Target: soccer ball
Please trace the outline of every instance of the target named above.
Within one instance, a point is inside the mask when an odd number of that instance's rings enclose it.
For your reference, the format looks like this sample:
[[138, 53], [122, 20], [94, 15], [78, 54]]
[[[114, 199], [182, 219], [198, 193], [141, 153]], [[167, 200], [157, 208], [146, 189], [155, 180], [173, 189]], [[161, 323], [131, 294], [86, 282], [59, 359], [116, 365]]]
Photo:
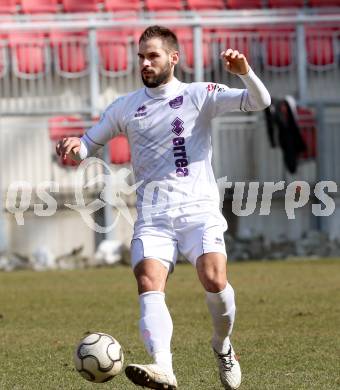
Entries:
[[118, 341], [108, 334], [98, 332], [90, 334], [81, 340], [77, 346], [74, 355], [74, 361], [77, 371], [88, 381], [99, 383], [109, 381], [121, 371], [123, 367], [124, 359], [122, 348]]

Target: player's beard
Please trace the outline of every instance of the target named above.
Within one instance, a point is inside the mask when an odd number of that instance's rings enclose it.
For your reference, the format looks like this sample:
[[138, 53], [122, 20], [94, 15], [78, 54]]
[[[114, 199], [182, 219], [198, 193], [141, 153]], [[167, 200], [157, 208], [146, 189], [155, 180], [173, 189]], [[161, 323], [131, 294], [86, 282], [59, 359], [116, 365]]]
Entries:
[[160, 73], [157, 75], [150, 77], [147, 79], [144, 78], [143, 73], [141, 73], [141, 77], [143, 82], [146, 87], [151, 88], [155, 88], [161, 85], [166, 83], [170, 80], [171, 74], [171, 67], [170, 62], [168, 62]]

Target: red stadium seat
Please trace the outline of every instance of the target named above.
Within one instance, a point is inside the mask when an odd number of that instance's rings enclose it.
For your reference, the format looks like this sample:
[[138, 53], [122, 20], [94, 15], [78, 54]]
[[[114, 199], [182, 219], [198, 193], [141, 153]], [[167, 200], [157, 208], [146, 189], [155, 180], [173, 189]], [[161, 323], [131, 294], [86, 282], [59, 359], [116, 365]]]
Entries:
[[215, 10], [224, 9], [225, 7], [223, 0], [187, 0], [187, 4], [189, 9], [194, 10]]
[[16, 6], [17, 1], [15, 0], [0, 0], [0, 13], [2, 14], [6, 14], [15, 13], [17, 9], [17, 4]]
[[131, 161], [131, 157], [130, 149], [129, 145], [128, 140], [126, 136], [122, 134], [120, 134], [115, 137], [109, 142], [109, 149], [110, 159], [111, 163], [116, 164], [125, 164]]
[[306, 41], [307, 61], [310, 67], [317, 69], [326, 69], [332, 67], [336, 65], [336, 49], [335, 47], [336, 43], [335, 36], [337, 33], [335, 28], [318, 26], [319, 27], [306, 27]]
[[129, 34], [124, 34], [122, 30], [113, 29], [109, 30], [97, 30], [97, 38], [100, 61], [100, 68], [102, 73], [112, 77], [116, 77], [127, 73], [131, 70], [132, 60], [131, 45], [129, 41]]
[[[77, 137], [81, 137], [84, 133], [84, 127], [82, 119], [78, 117], [72, 116], [57, 116], [49, 119], [48, 122], [49, 132], [50, 138], [53, 143], [52, 152], [54, 155], [55, 146], [56, 142], [61, 139], [65, 137], [70, 137], [72, 136]], [[58, 163], [63, 166], [76, 166], [79, 164], [70, 158], [66, 156], [66, 159], [58, 159]]]
[[262, 28], [258, 30], [263, 49], [262, 55], [264, 67], [273, 69], [280, 70], [290, 69], [293, 64], [294, 60], [294, 55], [293, 51], [295, 28], [292, 26], [283, 27], [281, 26], [277, 28]]
[[[173, 29], [173, 30], [177, 36], [179, 41], [181, 54], [183, 58], [180, 62], [181, 67], [188, 72], [192, 72], [194, 68], [195, 61], [193, 47], [193, 32], [191, 28], [187, 28], [177, 28]], [[211, 66], [210, 45], [211, 40], [210, 35], [210, 31], [203, 30], [203, 62], [204, 68], [208, 68]]]
[[161, 1], [157, 0], [145, 0], [145, 6], [148, 11], [157, 11], [178, 10], [182, 10], [182, 4], [181, 0], [165, 0]]
[[304, 0], [268, 0], [268, 7], [271, 8], [299, 8], [304, 7]]
[[65, 13], [66, 12], [97, 12], [98, 10], [98, 0], [80, 0], [82, 1], [76, 0], [62, 0], [63, 5]]
[[340, 0], [309, 0], [307, 4], [311, 7], [340, 7]]
[[125, 1], [117, 0], [105, 0], [104, 6], [107, 11], [117, 12], [124, 11], [139, 11], [141, 6], [141, 2], [138, 0], [123, 0]]
[[56, 13], [58, 10], [58, 0], [21, 0], [21, 3], [22, 11], [29, 14], [32, 13]]
[[88, 52], [87, 54], [88, 37], [85, 31], [72, 32], [62, 31], [50, 32], [50, 39], [54, 54], [54, 61], [57, 72], [62, 76], [71, 78], [84, 76], [88, 71]]
[[302, 137], [306, 146], [306, 151], [301, 154], [300, 158], [305, 159], [316, 158], [317, 154], [317, 128], [316, 119], [314, 111], [308, 108], [304, 107], [299, 107], [298, 105], [297, 109], [298, 119], [298, 123]]
[[120, 134], [115, 137], [109, 142], [110, 160], [112, 164], [125, 164], [131, 161], [131, 154], [130, 149], [129, 142], [127, 138], [124, 134]]
[[247, 9], [258, 8], [262, 8], [262, 0], [227, 0], [227, 7], [233, 9]]
[[45, 36], [43, 33], [21, 32], [9, 33], [9, 45], [11, 52], [13, 70], [16, 75], [22, 78], [32, 79], [41, 76], [47, 72], [48, 54], [47, 45], [45, 41]]

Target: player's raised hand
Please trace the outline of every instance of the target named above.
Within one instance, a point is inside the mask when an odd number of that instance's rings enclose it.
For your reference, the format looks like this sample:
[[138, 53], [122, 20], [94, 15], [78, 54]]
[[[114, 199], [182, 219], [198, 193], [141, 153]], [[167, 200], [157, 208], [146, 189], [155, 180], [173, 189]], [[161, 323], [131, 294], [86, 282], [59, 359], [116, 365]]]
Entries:
[[68, 155], [71, 159], [76, 160], [76, 156], [78, 152], [79, 154], [80, 148], [80, 144], [81, 146], [80, 139], [77, 137], [67, 137], [69, 138], [64, 138], [61, 140], [57, 142], [56, 148], [56, 152], [61, 158], [65, 160]]
[[230, 48], [220, 54], [224, 65], [224, 68], [231, 73], [234, 74], [240, 75], [248, 73], [249, 69], [249, 65], [245, 56], [237, 51]]

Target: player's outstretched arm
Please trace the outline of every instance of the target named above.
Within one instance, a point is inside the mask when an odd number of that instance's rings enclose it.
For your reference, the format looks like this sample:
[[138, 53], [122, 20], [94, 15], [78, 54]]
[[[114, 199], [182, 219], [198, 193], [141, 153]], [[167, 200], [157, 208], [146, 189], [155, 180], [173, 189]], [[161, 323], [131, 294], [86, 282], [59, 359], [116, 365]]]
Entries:
[[242, 111], [257, 111], [262, 110], [269, 106], [271, 102], [270, 94], [260, 79], [255, 74], [249, 65], [247, 60], [244, 54], [230, 48], [220, 54], [223, 62], [224, 68], [231, 73], [239, 76], [242, 80], [246, 87], [246, 90], [241, 90], [233, 89], [235, 101], [235, 108], [238, 108]]
[[117, 119], [122, 117], [123, 98], [118, 98], [106, 109], [101, 118], [100, 121], [90, 128], [81, 138], [75, 137], [66, 137], [59, 141], [56, 146], [56, 152], [63, 160], [68, 156], [72, 159], [79, 162], [88, 157], [92, 156], [110, 140], [122, 130], [122, 127], [119, 120]]

